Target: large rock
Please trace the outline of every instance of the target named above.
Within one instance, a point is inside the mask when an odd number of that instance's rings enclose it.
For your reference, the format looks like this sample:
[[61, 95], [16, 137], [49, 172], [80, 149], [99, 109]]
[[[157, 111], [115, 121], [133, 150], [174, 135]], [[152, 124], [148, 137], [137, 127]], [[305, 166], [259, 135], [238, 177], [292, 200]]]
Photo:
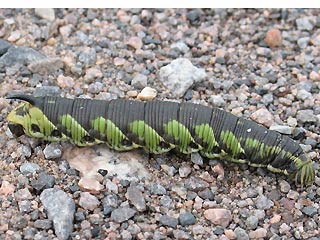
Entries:
[[22, 46], [13, 46], [9, 48], [8, 48], [5, 54], [2, 55], [0, 59], [0, 64], [2, 64], [5, 66], [11, 66], [18, 63], [22, 65], [27, 65], [32, 63], [36, 61], [39, 61], [46, 58], [46, 56], [31, 48]]
[[55, 233], [59, 239], [68, 239], [73, 230], [73, 222], [75, 210], [75, 204], [73, 200], [64, 192], [60, 189], [50, 188], [51, 189], [46, 189], [40, 194], [40, 199], [44, 207], [47, 212], [48, 218], [53, 221], [53, 225], [54, 227]]
[[160, 81], [171, 91], [174, 96], [178, 98], [183, 96], [188, 89], [196, 82], [198, 82], [206, 78], [207, 76], [204, 69], [196, 68], [188, 59], [180, 58], [173, 61], [168, 65], [165, 66], [160, 69]]

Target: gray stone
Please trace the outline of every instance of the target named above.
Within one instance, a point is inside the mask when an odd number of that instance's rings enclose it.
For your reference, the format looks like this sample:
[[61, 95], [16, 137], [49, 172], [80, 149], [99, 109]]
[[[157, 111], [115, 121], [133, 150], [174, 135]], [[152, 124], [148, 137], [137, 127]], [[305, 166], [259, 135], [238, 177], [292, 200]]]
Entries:
[[305, 206], [307, 207], [303, 207], [302, 210], [303, 213], [310, 217], [312, 217], [318, 213], [318, 209], [312, 206]]
[[313, 19], [309, 17], [304, 17], [296, 19], [296, 23], [299, 30], [304, 30], [311, 31], [313, 29], [315, 22], [315, 20], [313, 23]]
[[186, 177], [191, 173], [192, 169], [188, 166], [181, 166], [179, 169], [179, 173], [180, 177], [186, 178], [184, 177]]
[[298, 46], [302, 49], [306, 48], [307, 47], [310, 40], [310, 37], [302, 37], [304, 38], [299, 38], [297, 42]]
[[186, 212], [179, 215], [179, 221], [182, 226], [192, 225], [196, 223], [196, 219], [193, 214], [189, 212]]
[[192, 239], [189, 233], [186, 232], [182, 230], [178, 229], [174, 230], [173, 233], [174, 239], [183, 240], [187, 240]]
[[104, 86], [104, 84], [100, 82], [96, 82], [89, 84], [88, 88], [88, 92], [95, 94], [99, 93], [103, 90]]
[[151, 183], [149, 187], [150, 187], [150, 190], [151, 194], [161, 195], [165, 195], [166, 193], [166, 189], [159, 183]]
[[210, 97], [209, 102], [214, 103], [212, 104], [216, 107], [223, 107], [227, 104], [226, 103], [222, 96], [220, 95], [214, 95]]
[[161, 225], [166, 226], [174, 228], [178, 225], [178, 219], [171, 217], [167, 215], [162, 215], [160, 218], [160, 224], [163, 224]]
[[246, 225], [249, 229], [253, 230], [257, 228], [259, 220], [258, 217], [254, 216], [249, 216], [246, 220]]
[[142, 74], [138, 74], [132, 79], [131, 84], [131, 85], [135, 87], [136, 88], [141, 89], [147, 86], [147, 76]]
[[269, 58], [271, 57], [271, 52], [270, 48], [260, 47], [256, 49], [258, 50], [257, 51], [258, 55]]
[[133, 217], [136, 213], [136, 210], [133, 209], [128, 207], [121, 207], [112, 211], [111, 216], [111, 220], [115, 221], [116, 222], [121, 223], [128, 220]]
[[61, 157], [62, 153], [61, 149], [61, 145], [58, 143], [53, 142], [53, 143], [48, 144], [43, 151], [45, 158], [49, 160], [49, 159], [53, 159]]
[[83, 63], [87, 66], [90, 66], [95, 65], [96, 61], [97, 54], [96, 53], [95, 49], [93, 48], [88, 48], [90, 49], [86, 49], [79, 54], [79, 61]]
[[262, 210], [269, 209], [275, 204], [272, 201], [263, 195], [261, 195], [257, 198], [256, 203], [256, 205], [258, 209], [264, 209]]
[[200, 191], [205, 189], [209, 187], [209, 184], [206, 182], [198, 178], [194, 177], [189, 177], [191, 178], [186, 179], [185, 183], [185, 187], [189, 190], [194, 191]]
[[313, 110], [309, 109], [305, 109], [307, 110], [299, 110], [297, 113], [297, 120], [303, 123], [308, 123], [306, 122], [313, 123], [317, 122], [317, 118], [314, 114]]
[[187, 53], [189, 50], [189, 48], [184, 42], [180, 41], [176, 43], [174, 43], [171, 45], [171, 49], [177, 49], [182, 53]]
[[168, 209], [174, 208], [174, 204], [172, 200], [169, 196], [165, 195], [163, 195], [160, 199], [160, 205], [165, 207], [170, 208]]
[[276, 131], [280, 133], [289, 135], [292, 134], [293, 130], [293, 128], [288, 126], [282, 125], [271, 125], [270, 128], [270, 130], [272, 130]]
[[0, 57], [0, 65], [2, 64], [5, 66], [13, 66], [13, 65], [18, 63], [24, 65], [28, 65], [33, 62], [41, 60], [46, 58], [46, 56], [31, 48], [22, 46], [13, 46], [8, 49], [6, 53]]
[[235, 228], [234, 232], [236, 236], [236, 239], [238, 240], [249, 240], [249, 237], [246, 231], [243, 229], [239, 227], [238, 227], [236, 228]]
[[144, 197], [142, 193], [138, 188], [134, 186], [129, 186], [131, 187], [128, 187], [126, 195], [127, 199], [135, 206], [138, 211], [145, 211], [146, 209], [146, 205]]
[[203, 190], [198, 192], [199, 197], [201, 197], [203, 199], [214, 200], [214, 196], [212, 192], [209, 188], [207, 188]]
[[203, 159], [201, 155], [197, 152], [193, 153], [191, 155], [191, 161], [195, 164], [202, 166], [203, 164]]
[[39, 165], [35, 163], [30, 162], [26, 162], [20, 166], [20, 172], [25, 175], [30, 174], [32, 174], [36, 172], [39, 172], [41, 169]]
[[289, 183], [287, 181], [283, 180], [279, 183], [280, 189], [280, 191], [284, 193], [288, 193], [290, 191], [291, 187]]
[[191, 64], [190, 60], [184, 58], [180, 58], [172, 61], [169, 65], [165, 66], [160, 69], [160, 80], [171, 92], [175, 97], [182, 97], [185, 93], [195, 82], [199, 82], [207, 77], [207, 75], [203, 69], [199, 69]]
[[39, 178], [36, 180], [32, 180], [31, 182], [31, 186], [38, 191], [41, 191], [43, 189], [52, 188], [54, 186], [55, 182], [55, 177], [51, 175], [49, 175], [43, 172], [42, 171], [39, 175]]
[[309, 92], [303, 89], [299, 90], [298, 90], [297, 94], [297, 98], [300, 100], [305, 100], [309, 98], [312, 98], [312, 94]]
[[2, 39], [0, 39], [0, 56], [1, 56], [7, 52], [10, 47], [13, 47], [11, 46], [13, 45], [8, 42]]
[[51, 228], [52, 226], [52, 220], [46, 219], [39, 219], [34, 222], [34, 227], [38, 229], [42, 229], [46, 230]]
[[65, 240], [69, 238], [73, 230], [73, 222], [75, 210], [75, 203], [66, 193], [59, 189], [53, 188], [49, 188], [51, 189], [46, 189], [42, 192], [40, 196], [40, 200], [48, 214], [48, 219], [52, 220], [55, 232], [58, 238]]

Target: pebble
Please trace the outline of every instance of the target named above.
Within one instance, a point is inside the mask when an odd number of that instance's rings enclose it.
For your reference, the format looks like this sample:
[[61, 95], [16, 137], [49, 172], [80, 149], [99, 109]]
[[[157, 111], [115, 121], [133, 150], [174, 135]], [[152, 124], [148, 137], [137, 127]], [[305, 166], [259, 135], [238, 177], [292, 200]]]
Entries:
[[208, 209], [204, 211], [204, 215], [206, 219], [212, 222], [213, 224], [222, 226], [222, 227], [226, 228], [229, 224], [232, 219], [232, 216], [230, 210], [217, 208], [215, 209]]
[[287, 181], [283, 180], [279, 183], [280, 189], [280, 191], [284, 193], [288, 193], [290, 191], [291, 187], [289, 183]]
[[54, 186], [55, 182], [55, 177], [51, 175], [46, 174], [45, 172], [40, 172], [42, 173], [39, 173], [38, 179], [34, 180], [31, 181], [31, 185], [34, 189], [38, 191], [38, 192], [44, 189], [51, 188]]
[[212, 95], [214, 96], [210, 96], [209, 102], [213, 104], [216, 107], [222, 107], [226, 106], [226, 102], [225, 101], [221, 95]]
[[281, 215], [277, 215], [279, 214], [276, 215], [271, 218], [269, 223], [271, 224], [275, 224], [280, 222], [281, 218]]
[[49, 160], [52, 159], [60, 158], [62, 154], [61, 147], [62, 146], [58, 143], [52, 142], [54, 143], [49, 143], [45, 148], [43, 151], [45, 158]]
[[38, 229], [42, 229], [47, 230], [51, 228], [52, 226], [52, 221], [48, 219], [45, 219], [41, 220], [39, 219], [34, 222], [34, 227]]
[[92, 211], [98, 207], [100, 203], [100, 202], [97, 197], [87, 192], [81, 192], [80, 194], [79, 205], [83, 208], [87, 210], [91, 210]]
[[88, 191], [92, 193], [99, 193], [104, 187], [103, 185], [98, 182], [96, 178], [88, 177], [83, 177], [79, 180], [78, 184], [79, 188], [84, 191]]
[[88, 68], [86, 71], [86, 75], [85, 73], [84, 79], [86, 83], [92, 83], [95, 79], [100, 78], [103, 76], [102, 71], [101, 73], [100, 69], [96, 68], [92, 67], [94, 68]]
[[282, 45], [282, 36], [280, 30], [276, 28], [273, 28], [269, 30], [268, 31], [266, 34], [265, 41], [270, 48], [273, 48], [278, 47]]
[[267, 109], [263, 108], [261, 108], [251, 114], [251, 119], [267, 127], [270, 127], [274, 122], [274, 117]]
[[169, 196], [165, 195], [163, 195], [162, 197], [161, 195], [160, 201], [160, 205], [165, 207], [170, 208], [168, 209], [174, 208], [174, 204], [172, 200]]
[[312, 217], [318, 213], [318, 209], [312, 206], [307, 206], [302, 208], [302, 212], [306, 215], [310, 217]]
[[193, 153], [191, 155], [191, 161], [195, 164], [202, 166], [203, 164], [203, 159], [201, 155], [197, 152]]
[[279, 232], [281, 234], [282, 234], [290, 231], [291, 229], [292, 228], [285, 223], [283, 223], [280, 225]]
[[35, 14], [39, 17], [52, 22], [53, 21], [55, 20], [55, 13], [53, 8], [36, 8], [35, 10]]
[[155, 89], [148, 87], [146, 87], [138, 94], [137, 99], [144, 101], [149, 101], [154, 99], [157, 95], [157, 91]]
[[298, 46], [302, 49], [306, 48], [307, 47], [310, 40], [310, 37], [302, 37], [304, 38], [299, 38], [297, 41]]
[[305, 109], [307, 110], [298, 110], [297, 113], [297, 120], [303, 123], [313, 123], [317, 122], [317, 117], [314, 115], [313, 110], [309, 109]]
[[166, 189], [159, 183], [152, 183], [149, 185], [150, 193], [152, 194], [161, 195], [165, 195], [166, 193]]
[[194, 224], [196, 223], [196, 219], [193, 214], [189, 212], [185, 212], [185, 213], [180, 214], [178, 220], [179, 218], [179, 222], [181, 226], [195, 225]]
[[224, 232], [225, 236], [230, 240], [236, 239], [236, 235], [234, 231], [230, 229], [226, 229]]
[[25, 200], [31, 200], [33, 197], [29, 190], [30, 189], [24, 188], [22, 189], [21, 189], [17, 191], [16, 191], [14, 195], [16, 200], [18, 201]]
[[293, 128], [289, 126], [282, 125], [278, 125], [274, 124], [272, 125], [271, 125], [269, 129], [272, 130], [276, 131], [283, 134], [290, 135], [292, 134], [293, 130]]
[[236, 227], [234, 231], [235, 235], [236, 235], [236, 239], [243, 240], [249, 240], [249, 236], [245, 230], [240, 227]]
[[190, 50], [189, 48], [184, 42], [180, 41], [175, 43], [174, 43], [169, 47], [172, 49], [178, 49], [180, 52], [185, 54], [186, 53]]
[[147, 76], [142, 74], [138, 74], [132, 79], [131, 84], [132, 86], [139, 89], [141, 88], [141, 89], [147, 86]]
[[179, 169], [179, 173], [180, 177], [184, 178], [188, 177], [192, 170], [188, 165], [184, 166], [181, 166]]
[[20, 172], [25, 175], [30, 174], [32, 174], [36, 172], [39, 172], [41, 169], [39, 165], [35, 163], [30, 162], [26, 162], [20, 166]]
[[318, 73], [314, 71], [312, 71], [309, 76], [310, 79], [315, 82], [319, 82], [320, 80], [320, 70]]
[[128, 40], [127, 45], [131, 47], [132, 47], [137, 50], [141, 49], [143, 45], [143, 43], [141, 39], [142, 38], [136, 37], [132, 37]]
[[162, 215], [159, 220], [160, 221], [160, 225], [161, 224], [164, 226], [173, 227], [171, 228], [176, 228], [178, 224], [178, 219], [171, 217], [167, 215]]
[[48, 219], [53, 221], [53, 224], [55, 233], [59, 239], [66, 240], [69, 238], [73, 230], [73, 222], [75, 210], [75, 203], [66, 193], [59, 189], [53, 188], [49, 188], [51, 189], [46, 189], [42, 192], [40, 196], [40, 200], [47, 212]]
[[314, 25], [312, 19], [309, 17], [304, 17], [296, 19], [296, 23], [299, 30], [304, 30], [311, 31], [313, 29]]
[[89, 84], [88, 88], [88, 92], [93, 93], [91, 94], [96, 94], [100, 93], [103, 89], [104, 88], [104, 84], [100, 82], [94, 82], [90, 84]]
[[0, 193], [1, 195], [6, 196], [10, 195], [11, 194], [15, 191], [15, 186], [9, 182], [5, 180], [3, 180], [1, 184]]
[[127, 199], [135, 206], [138, 211], [145, 211], [146, 209], [146, 203], [144, 197], [142, 193], [138, 188], [134, 186], [129, 186], [131, 187], [128, 187], [126, 195]]
[[249, 232], [249, 238], [252, 239], [265, 239], [263, 238], [267, 237], [267, 230], [263, 228], [258, 228], [257, 230]]
[[263, 195], [261, 195], [257, 198], [256, 203], [256, 205], [258, 209], [260, 209], [264, 210], [269, 209], [273, 206], [274, 206], [274, 205], [273, 201], [269, 200], [268, 198]]
[[57, 85], [63, 89], [68, 88], [72, 88], [74, 86], [75, 82], [72, 77], [67, 76], [63, 76], [62, 74], [58, 76], [57, 81]]
[[297, 94], [297, 98], [300, 100], [305, 100], [309, 98], [312, 98], [312, 94], [309, 92], [303, 89], [299, 90], [298, 90]]
[[203, 190], [209, 187], [209, 184], [206, 182], [196, 177], [192, 176], [190, 178], [186, 179], [185, 183], [185, 187], [189, 190], [198, 192], [199, 191]]
[[173, 233], [174, 239], [181, 240], [186, 240], [191, 239], [191, 238], [190, 234], [182, 230], [176, 229], [178, 230], [174, 230]]
[[177, 171], [175, 168], [176, 167], [171, 166], [166, 165], [168, 164], [161, 164], [161, 166], [160, 164], [161, 168], [167, 175], [171, 176], [171, 177], [175, 175]]
[[254, 216], [249, 216], [246, 220], [246, 225], [249, 229], [253, 230], [257, 228], [259, 220], [258, 217], [257, 217], [253, 215]]
[[114, 209], [111, 214], [111, 220], [117, 222], [117, 223], [121, 223], [126, 221], [133, 217], [136, 213], [136, 210], [133, 209], [128, 207], [119, 207], [121, 208]]
[[199, 82], [205, 79], [207, 75], [204, 70], [196, 67], [191, 63], [189, 59], [183, 58], [173, 60], [170, 64], [160, 68], [159, 76], [159, 80], [169, 89], [173, 96], [179, 98], [183, 96], [186, 92], [194, 83]]

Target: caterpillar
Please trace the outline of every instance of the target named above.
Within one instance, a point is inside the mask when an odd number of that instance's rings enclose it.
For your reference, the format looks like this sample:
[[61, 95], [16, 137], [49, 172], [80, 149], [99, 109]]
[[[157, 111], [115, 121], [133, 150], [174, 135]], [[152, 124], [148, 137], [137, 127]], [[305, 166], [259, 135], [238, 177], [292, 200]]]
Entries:
[[164, 101], [156, 101], [144, 102], [133, 100], [118, 99], [109, 101], [78, 98], [74, 99], [47, 96], [43, 97], [36, 97], [29, 95], [17, 94], [9, 97], [9, 99], [16, 99], [25, 101], [15, 109], [10, 112], [7, 118], [9, 122], [8, 126], [12, 133], [17, 136], [25, 134], [31, 137], [40, 138], [49, 141], [63, 141], [68, 140], [79, 146], [88, 146], [103, 143], [107, 144], [110, 148], [120, 151], [125, 151], [141, 147], [150, 153], [159, 154], [167, 152], [175, 148], [182, 153], [187, 154], [198, 152], [205, 158], [217, 158], [233, 162], [248, 164], [255, 167], [264, 167], [273, 172], [287, 175], [302, 185], [313, 184], [315, 177], [315, 172], [312, 161], [308, 159], [299, 144], [290, 138], [277, 132], [268, 129], [252, 121], [239, 117], [220, 109], [208, 107], [199, 104]]

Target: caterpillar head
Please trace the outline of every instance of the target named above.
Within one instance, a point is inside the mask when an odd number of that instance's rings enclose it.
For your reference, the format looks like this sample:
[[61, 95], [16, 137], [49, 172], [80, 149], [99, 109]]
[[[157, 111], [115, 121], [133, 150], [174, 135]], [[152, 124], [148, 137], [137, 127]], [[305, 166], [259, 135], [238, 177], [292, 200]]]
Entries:
[[300, 155], [298, 160], [296, 160], [296, 164], [297, 170], [295, 173], [295, 182], [301, 184], [302, 186], [306, 185], [310, 185], [314, 182], [315, 178], [315, 171], [313, 166], [313, 162], [309, 159], [308, 160], [305, 154], [301, 154], [303, 155]]
[[31, 137], [41, 138], [45, 138], [47, 131], [51, 127], [49, 123], [50, 123], [45, 117], [42, 111], [44, 99], [42, 98], [36, 98], [32, 96], [26, 95], [14, 95], [7, 98], [12, 99], [18, 99], [26, 102], [21, 103], [18, 107], [11, 111], [7, 117], [9, 123], [8, 125], [11, 132], [18, 137], [25, 134]]

